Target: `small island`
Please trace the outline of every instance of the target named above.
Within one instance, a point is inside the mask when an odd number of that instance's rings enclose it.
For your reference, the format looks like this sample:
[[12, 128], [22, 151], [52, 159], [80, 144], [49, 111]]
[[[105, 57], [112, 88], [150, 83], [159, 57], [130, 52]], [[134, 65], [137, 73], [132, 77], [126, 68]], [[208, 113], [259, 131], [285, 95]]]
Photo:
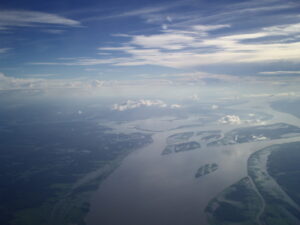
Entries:
[[193, 141], [189, 142], [188, 142], [177, 144], [167, 145], [163, 151], [162, 154], [163, 155], [174, 153], [178, 153], [179, 152], [192, 150], [196, 149], [201, 148], [201, 147], [200, 143]]
[[180, 142], [187, 141], [194, 135], [194, 132], [184, 132], [182, 133], [177, 133], [172, 135], [167, 138], [167, 142], [168, 144], [172, 144]]
[[218, 164], [214, 163], [210, 164], [205, 164], [205, 165], [200, 167], [197, 171], [195, 175], [196, 178], [198, 178], [209, 174], [217, 170], [218, 168]]

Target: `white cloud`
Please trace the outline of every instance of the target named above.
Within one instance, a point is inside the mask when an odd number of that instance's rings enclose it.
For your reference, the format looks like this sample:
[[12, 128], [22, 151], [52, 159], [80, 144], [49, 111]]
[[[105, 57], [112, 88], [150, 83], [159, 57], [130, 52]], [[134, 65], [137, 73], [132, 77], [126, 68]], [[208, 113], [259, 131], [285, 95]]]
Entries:
[[12, 48], [0, 48], [0, 53], [5, 53], [11, 49]]
[[167, 30], [168, 29], [168, 25], [167, 24], [163, 24], [162, 27], [163, 30]]
[[[187, 3], [184, 1], [174, 1], [173, 3], [163, 4], [149, 7], [145, 7], [131, 10], [114, 14], [107, 16], [95, 16], [84, 19], [84, 21], [103, 20], [112, 19], [116, 19], [128, 17], [145, 17], [149, 15], [154, 15], [158, 16], [157, 14], [168, 10], [172, 8], [175, 8], [183, 5]], [[172, 21], [171, 17], [170, 17], [165, 18], [169, 21], [170, 18]]]
[[54, 29], [45, 29], [42, 31], [47, 33], [54, 34], [61, 34], [65, 32], [64, 30]]
[[171, 23], [173, 20], [171, 16], [167, 16], [166, 19], [167, 21]]
[[183, 107], [181, 105], [177, 104], [174, 104], [170, 105], [170, 108], [173, 109], [177, 109]]
[[263, 71], [265, 72], [261, 72], [258, 74], [269, 75], [289, 75], [300, 74], [300, 71]]
[[194, 42], [194, 37], [192, 36], [182, 34], [170, 33], [164, 33], [166, 34], [152, 35], [146, 36], [142, 35], [138, 35], [133, 37], [131, 43], [132, 45], [136, 45], [140, 46], [144, 48], [154, 48], [163, 49], [176, 50], [181, 49]]
[[194, 94], [189, 98], [195, 101], [200, 101], [201, 99], [198, 94]]
[[[264, 22], [264, 20], [268, 20], [269, 18], [273, 18], [273, 21], [278, 23], [278, 19], [282, 22], [284, 18], [290, 16], [297, 17], [297, 11], [293, 12], [291, 10], [287, 11], [289, 9], [294, 9], [299, 8], [299, 3], [292, 3], [291, 1], [279, 0], [250, 0], [248, 1], [236, 1], [236, 3], [228, 4], [225, 5], [219, 10], [214, 11], [211, 15], [207, 15], [200, 17], [200, 21], [210, 21], [219, 22], [224, 20], [234, 22], [244, 22], [244, 18], [248, 21], [256, 21], [262, 19], [258, 22]], [[277, 17], [274, 21], [274, 15]]]
[[[219, 74], [200, 72], [193, 72], [189, 73], [185, 73], [169, 74], [164, 74], [160, 76], [164, 77], [168, 77], [172, 79], [172, 81], [185, 83], [185, 84], [189, 83], [198, 85], [201, 84], [206, 84], [211, 81], [210, 80], [222, 82], [224, 84], [226, 83], [239, 82], [241, 81], [240, 77], [231, 75], [223, 74]], [[199, 95], [195, 94], [189, 98], [196, 101], [200, 100]], [[246, 81], [247, 78], [242, 79]]]
[[59, 61], [57, 62], [33, 62], [29, 64], [36, 65], [57, 65], [76, 66], [89, 66], [103, 64], [119, 64], [123, 62], [127, 62], [129, 61], [124, 58], [114, 58], [104, 59], [86, 58], [75, 58], [71, 59], [59, 59]]
[[212, 105], [211, 108], [212, 109], [214, 110], [219, 109], [219, 106], [217, 105]]
[[112, 106], [112, 110], [119, 111], [124, 111], [132, 109], [134, 109], [142, 107], [151, 107], [153, 106], [161, 108], [169, 108], [174, 109], [181, 108], [181, 105], [175, 104], [169, 105], [164, 102], [160, 100], [146, 100], [143, 99], [135, 101], [133, 100], [128, 100], [125, 102], [121, 104], [115, 104]]
[[[121, 47], [102, 47], [98, 49], [107, 53], [117, 51], [127, 54], [125, 56], [113, 57], [112, 56], [105, 59], [81, 58], [68, 62], [42, 62], [37, 64], [58, 65], [56, 64], [67, 65], [86, 65], [109, 64], [121, 66], [155, 65], [176, 68], [189, 68], [203, 65], [220, 64], [253, 63], [284, 61], [295, 62], [300, 62], [300, 41], [298, 37], [294, 41], [284, 42], [287, 35], [290, 39], [300, 34], [300, 25], [298, 24], [289, 24], [278, 26], [272, 26], [263, 28], [251, 33], [242, 33], [231, 35], [227, 35], [211, 36], [210, 31], [218, 29], [226, 29], [230, 27], [228, 24], [210, 25], [195, 25], [184, 28], [186, 29], [168, 30], [162, 30], [161, 33], [149, 35], [128, 35], [129, 41], [125, 41]], [[261, 39], [272, 38], [272, 41], [265, 41]], [[283, 33], [284, 36], [278, 35]]]
[[243, 95], [243, 97], [250, 98], [254, 98], [269, 97], [287, 97], [294, 96], [298, 95], [294, 92], [278, 92], [280, 93], [276, 92], [278, 93], [267, 93], [251, 94]]
[[227, 115], [218, 120], [218, 123], [222, 124], [237, 125], [245, 124], [256, 125], [263, 125], [267, 123], [264, 121], [263, 121], [254, 114], [252, 113], [248, 114], [248, 116], [250, 117], [242, 119], [239, 116], [235, 115]]
[[281, 35], [288, 36], [292, 34], [299, 34], [300, 32], [300, 23], [297, 23], [293, 24], [289, 24], [274, 26], [264, 28], [262, 29], [270, 34], [275, 35]]
[[228, 24], [221, 24], [219, 25], [197, 25], [193, 26], [193, 29], [199, 31], [206, 31], [204, 32], [208, 31], [220, 29], [224, 28], [228, 28], [231, 26]]
[[95, 80], [91, 81], [91, 87], [98, 87], [96, 88], [101, 87], [105, 85], [105, 81], [99, 80]]
[[36, 78], [18, 78], [7, 76], [4, 74], [0, 72], [0, 90], [22, 89], [39, 89], [60, 88], [98, 88], [106, 85], [110, 85], [111, 84], [106, 84], [105, 81], [94, 80], [90, 80], [62, 79], [58, 79]]
[[242, 121], [241, 120], [239, 117], [240, 116], [232, 115], [227, 115], [223, 117], [218, 121], [220, 124], [224, 124], [237, 125], [241, 124]]
[[[271, 5], [265, 6], [260, 6], [248, 8], [243, 8], [239, 9], [238, 13], [255, 13], [260, 12], [273, 11], [289, 9], [293, 7], [293, 5], [291, 4], [284, 4], [286, 5], [281, 5], [269, 6]], [[273, 4], [277, 2], [276, 1], [270, 2], [264, 1], [266, 2], [262, 1], [260, 2], [265, 3], [269, 3]], [[256, 3], [258, 2], [254, 1], [252, 1]]]
[[114, 17], [121, 17], [138, 16], [142, 16], [146, 14], [155, 13], [159, 12], [164, 11], [172, 7], [173, 6], [164, 5], [166, 6], [149, 7], [142, 8], [126, 12], [123, 13], [116, 16]]
[[26, 27], [44, 24], [52, 25], [73, 26], [79, 26], [80, 22], [70, 19], [54, 14], [47, 13], [35, 11], [17, 10], [0, 10], [0, 29], [5, 30], [3, 29], [7, 29], [11, 27]]

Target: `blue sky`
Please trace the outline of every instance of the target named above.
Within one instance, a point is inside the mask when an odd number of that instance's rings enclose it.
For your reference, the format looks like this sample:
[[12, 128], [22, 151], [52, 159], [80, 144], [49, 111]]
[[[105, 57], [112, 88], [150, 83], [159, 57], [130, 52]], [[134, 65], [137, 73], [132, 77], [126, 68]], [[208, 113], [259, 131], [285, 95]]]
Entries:
[[19, 1], [14, 0], [0, 3], [0, 74], [1, 88], [21, 85], [21, 87], [30, 86], [33, 82], [37, 83], [46, 82], [92, 80], [97, 87], [108, 81], [169, 80], [175, 79], [179, 82], [200, 80], [207, 83], [217, 80], [231, 81], [247, 79], [270, 79], [286, 77], [297, 77], [300, 73], [300, 2], [296, 0], [261, 0], [239, 1], [220, 0], [152, 1], [140, 0], [84, 1]]

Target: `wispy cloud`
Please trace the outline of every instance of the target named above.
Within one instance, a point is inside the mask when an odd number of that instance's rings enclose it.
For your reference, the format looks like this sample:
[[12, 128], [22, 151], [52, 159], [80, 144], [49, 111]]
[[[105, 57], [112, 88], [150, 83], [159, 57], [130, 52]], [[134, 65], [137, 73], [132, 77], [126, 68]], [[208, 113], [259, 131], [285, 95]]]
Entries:
[[[124, 12], [117, 12], [97, 19], [112, 19], [116, 18], [133, 19], [124, 17], [137, 17], [138, 23], [145, 22], [152, 30], [143, 30], [139, 29], [122, 33], [111, 34], [116, 42], [110, 42], [99, 47], [98, 56], [72, 58], [63, 60], [59, 59], [45, 62], [34, 62], [30, 64], [39, 65], [90, 66], [101, 65], [120, 67], [146, 66], [150, 65], [181, 69], [185, 71], [197, 70], [201, 68], [212, 68], [212, 66], [237, 67], [243, 64], [253, 65], [274, 63], [283, 64], [292, 63], [297, 64], [300, 60], [300, 25], [299, 16], [296, 9], [300, 7], [295, 1], [273, 0], [252, 0], [225, 4], [209, 4], [204, 7], [194, 1], [182, 2], [177, 2], [173, 4], [159, 5], [131, 10]], [[202, 75], [189, 75], [185, 73], [186, 79], [202, 82], [209, 79], [217, 79], [219, 75], [209, 74], [206, 78]], [[243, 74], [257, 74], [261, 67], [253, 66], [254, 70]], [[275, 74], [271, 69], [263, 68], [269, 71], [260, 73], [267, 75]], [[184, 5], [184, 10], [178, 9], [180, 5]], [[275, 70], [284, 70], [277, 66]], [[176, 80], [185, 80], [182, 76]]]
[[76, 26], [80, 26], [80, 22], [75, 20], [66, 18], [55, 14], [48, 13], [35, 11], [17, 10], [0, 10], [0, 29], [3, 30], [8, 29], [12, 27], [27, 27], [39, 25], [52, 25], [69, 26], [73, 27]]
[[45, 29], [41, 31], [52, 34], [61, 34], [65, 32], [65, 30], [57, 29]]
[[11, 49], [12, 48], [0, 48], [0, 53], [5, 53]]
[[159, 13], [184, 5], [188, 4], [191, 1], [174, 1], [173, 3], [165, 4], [163, 4], [155, 6], [139, 8], [122, 12], [112, 14], [108, 16], [97, 16], [89, 17], [82, 20], [84, 21], [105, 20], [111, 19], [115, 19], [127, 17], [144, 17], [148, 15], [151, 15]]
[[[183, 68], [196, 67], [201, 65], [220, 64], [247, 63], [285, 61], [300, 62], [300, 39], [296, 38], [300, 35], [299, 23], [276, 26], [264, 27], [252, 33], [240, 33], [232, 35], [222, 34], [217, 36], [211, 35], [211, 31], [230, 28], [230, 25], [225, 24], [211, 25], [195, 25], [179, 30], [166, 30], [162, 31], [158, 34], [148, 35], [133, 35], [125, 37], [130, 40], [125, 42], [122, 47], [102, 47], [98, 49], [102, 52], [111, 53], [117, 51], [127, 56], [99, 59], [81, 58], [71, 62], [43, 63], [38, 64], [58, 65], [56, 64], [71, 65], [86, 65], [109, 64], [118, 66], [156, 65], [175, 68]], [[284, 42], [287, 36], [290, 38], [295, 37], [294, 41]], [[273, 41], [266, 41], [270, 37]]]
[[169, 105], [164, 102], [165, 101], [159, 100], [153, 100], [141, 99], [141, 100], [134, 101], [136, 100], [127, 100], [127, 101], [120, 104], [114, 104], [111, 109], [117, 111], [123, 111], [130, 110], [143, 107], [153, 107], [166, 108], [177, 109], [182, 107], [181, 105], [177, 104], [173, 104]]
[[286, 1], [284, 2], [286, 4], [281, 4], [283, 3], [281, 0], [249, 0], [251, 1], [246, 1], [238, 3], [236, 3], [227, 7], [228, 12], [229, 11], [242, 13], [249, 12], [259, 12], [274, 11], [288, 9], [295, 7], [297, 4], [290, 1]]
[[259, 74], [268, 75], [300, 75], [300, 71], [266, 71], [262, 72], [259, 72]]
[[101, 87], [105, 85], [105, 81], [102, 81], [94, 79], [59, 79], [36, 78], [30, 77], [32, 78], [19, 78], [8, 76], [3, 73], [0, 72], [0, 90], [23, 89], [40, 89], [63, 88], [97, 88]]
[[115, 104], [112, 106], [112, 110], [120, 111], [124, 111], [132, 109], [134, 109], [142, 107], [148, 107], [153, 106], [160, 107], [164, 108], [167, 107], [167, 104], [160, 100], [146, 100], [142, 99], [137, 101], [131, 100], [127, 100], [126, 102], [119, 104]]

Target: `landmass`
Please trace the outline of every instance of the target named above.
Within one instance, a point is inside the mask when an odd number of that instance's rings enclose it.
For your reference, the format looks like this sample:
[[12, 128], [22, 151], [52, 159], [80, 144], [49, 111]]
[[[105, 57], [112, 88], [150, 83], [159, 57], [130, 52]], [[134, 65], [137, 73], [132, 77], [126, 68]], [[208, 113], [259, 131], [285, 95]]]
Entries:
[[200, 167], [197, 171], [195, 175], [196, 178], [198, 178], [209, 174], [217, 170], [218, 168], [218, 164], [214, 163], [210, 164], [205, 164], [205, 165]]
[[191, 128], [198, 127], [202, 127], [203, 126], [202, 122], [201, 124], [197, 124], [185, 125], [179, 126], [173, 129], [177, 129], [175, 130], [180, 129]]
[[300, 128], [296, 126], [284, 123], [278, 123], [274, 124], [268, 125], [252, 126], [254, 127], [239, 128], [235, 129], [226, 133], [222, 139], [208, 143], [208, 146], [213, 146], [228, 145], [246, 143], [260, 141], [277, 139], [289, 137], [300, 136]]
[[186, 142], [178, 144], [175, 144], [167, 145], [163, 151], [162, 154], [163, 155], [174, 153], [182, 152], [184, 151], [188, 151], [201, 148], [201, 144], [195, 141], [190, 141], [192, 142]]
[[167, 143], [172, 144], [180, 142], [187, 141], [194, 135], [194, 132], [185, 132], [181, 133], [177, 133], [172, 135], [167, 138]]
[[253, 153], [248, 160], [248, 176], [223, 191], [208, 204], [206, 211], [208, 218], [209, 224], [214, 225], [229, 225], [233, 224], [246, 225], [300, 225], [300, 197], [299, 193], [300, 187], [300, 182], [299, 178], [300, 172], [300, 142], [293, 142], [291, 143], [273, 145]]
[[222, 137], [221, 132], [220, 130], [209, 130], [207, 131], [200, 131], [196, 132], [190, 131], [180, 133], [176, 133], [172, 135], [170, 135], [167, 139], [167, 143], [169, 144], [173, 144], [190, 141], [193, 136], [193, 139], [200, 140], [205, 142], [218, 140]]
[[53, 225], [84, 224], [84, 218], [89, 209], [89, 198], [92, 191], [96, 190], [101, 182], [112, 172], [131, 151], [144, 146], [152, 142], [151, 134], [137, 133], [126, 134], [116, 133], [108, 127], [100, 126], [93, 121], [70, 121], [72, 122], [20, 124], [5, 125], [5, 129], [0, 129], [0, 147], [1, 151], [0, 160], [0, 177], [1, 181], [0, 188], [0, 224], [11, 225]]
[[264, 201], [265, 205], [263, 212], [260, 217], [263, 224], [268, 225], [279, 224], [296, 225], [300, 224], [299, 190], [300, 189], [299, 174], [300, 167], [298, 163], [300, 159], [300, 142], [293, 142], [295, 143], [290, 143], [278, 145], [274, 145], [263, 149], [251, 155], [248, 161], [248, 173], [256, 186]]
[[212, 200], [211, 200], [205, 210], [208, 220], [209, 224], [214, 225], [259, 225], [256, 219], [256, 215], [258, 214], [261, 207], [261, 203], [260, 199], [256, 193], [253, 189], [253, 185], [247, 176], [236, 183], [227, 188], [221, 193]]
[[208, 131], [201, 131], [197, 132], [197, 134], [196, 135], [201, 137], [201, 140], [206, 142], [219, 140], [222, 136], [221, 131], [219, 130], [212, 130]]

